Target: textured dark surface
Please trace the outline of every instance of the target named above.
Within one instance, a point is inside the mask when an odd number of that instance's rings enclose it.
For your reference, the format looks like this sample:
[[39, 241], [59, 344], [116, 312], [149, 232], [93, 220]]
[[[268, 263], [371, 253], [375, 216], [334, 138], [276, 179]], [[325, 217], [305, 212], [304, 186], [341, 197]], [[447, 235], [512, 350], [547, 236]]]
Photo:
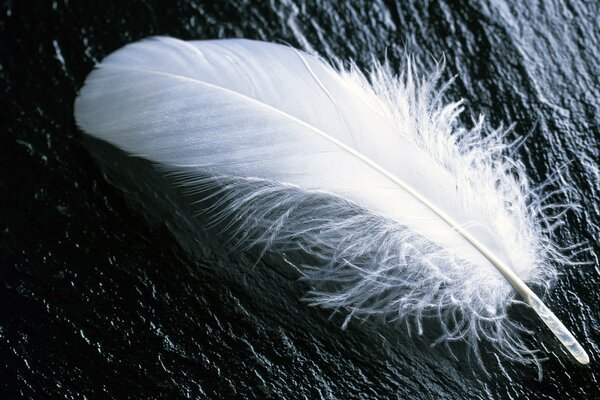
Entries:
[[[599, 62], [600, 10], [596, 2], [545, 1], [411, 2], [376, 2], [208, 1], [121, 2], [5, 1], [0, 10], [0, 397], [9, 398], [471, 398], [594, 399], [600, 387], [600, 271], [598, 263], [600, 228], [600, 101]], [[588, 368], [575, 365], [536, 318], [523, 308], [515, 311], [536, 333], [532, 344], [548, 356], [542, 381], [537, 381], [537, 370], [486, 354], [488, 373], [435, 347], [388, 326], [351, 324], [346, 331], [339, 330], [340, 318], [300, 302], [304, 287], [274, 265], [261, 264], [207, 250], [190, 256], [173, 237], [168, 222], [151, 225], [121, 192], [109, 185], [81, 143], [81, 134], [74, 125], [71, 108], [77, 91], [96, 61], [126, 43], [157, 33], [188, 39], [243, 37], [282, 42], [323, 54], [355, 59], [365, 67], [372, 55], [398, 65], [405, 48], [425, 67], [444, 53], [447, 61], [446, 76], [458, 74], [448, 98], [464, 97], [470, 116], [484, 113], [493, 126], [515, 122], [514, 139], [532, 131], [517, 155], [527, 166], [531, 180], [540, 183], [556, 171], [577, 189], [571, 199], [581, 204], [581, 215], [569, 214], [557, 240], [564, 244], [587, 240], [593, 248], [578, 259], [592, 262], [589, 266], [562, 269], [562, 275], [546, 302], [584, 344], [593, 362]]]

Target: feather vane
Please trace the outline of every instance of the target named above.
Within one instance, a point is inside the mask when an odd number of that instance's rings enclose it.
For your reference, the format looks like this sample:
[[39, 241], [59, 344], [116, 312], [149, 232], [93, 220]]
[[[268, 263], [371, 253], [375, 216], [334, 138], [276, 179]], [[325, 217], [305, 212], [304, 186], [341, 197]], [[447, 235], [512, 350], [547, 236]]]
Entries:
[[248, 40], [186, 41], [169, 38], [156, 38], [129, 45], [107, 57], [89, 77], [75, 103], [75, 117], [82, 130], [137, 156], [143, 157], [178, 173], [180, 183], [193, 190], [219, 187], [215, 220], [233, 219], [237, 236], [252, 245], [279, 252], [300, 251], [310, 257], [295, 265], [312, 287], [306, 298], [313, 304], [348, 311], [348, 318], [378, 316], [388, 319], [415, 320], [421, 334], [423, 317], [438, 317], [444, 333], [439, 341], [466, 339], [475, 349], [480, 338], [486, 338], [508, 357], [521, 359], [532, 354], [518, 334], [526, 329], [506, 317], [508, 306], [515, 301], [515, 290], [536, 311], [580, 362], [586, 363], [587, 355], [566, 329], [523, 282], [544, 288], [555, 278], [554, 261], [566, 261], [548, 237], [551, 226], [544, 214], [543, 201], [530, 189], [522, 166], [507, 158], [502, 130], [483, 136], [481, 119], [468, 131], [457, 122], [462, 108], [460, 102], [443, 105], [434, 78], [418, 78], [409, 64], [402, 75], [396, 78], [387, 66], [376, 66], [368, 77], [353, 66], [338, 71], [319, 58], [285, 46]]

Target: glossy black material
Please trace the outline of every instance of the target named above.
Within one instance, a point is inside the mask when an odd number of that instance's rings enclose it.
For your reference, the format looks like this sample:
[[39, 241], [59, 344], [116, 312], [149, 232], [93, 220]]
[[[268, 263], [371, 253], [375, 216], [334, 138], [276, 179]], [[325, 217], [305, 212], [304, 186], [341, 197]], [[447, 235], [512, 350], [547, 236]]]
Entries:
[[[598, 260], [600, 229], [600, 80], [600, 10], [597, 2], [553, 1], [335, 1], [183, 1], [138, 2], [6, 1], [0, 7], [0, 398], [415, 398], [591, 399], [598, 395], [600, 375], [600, 270]], [[352, 323], [345, 332], [339, 328], [344, 317], [309, 307], [300, 300], [305, 287], [268, 260], [254, 267], [251, 255], [239, 257], [201, 249], [191, 255], [174, 239], [169, 219], [150, 215], [105, 179], [99, 167], [83, 146], [72, 116], [73, 99], [95, 62], [127, 43], [157, 33], [188, 39], [243, 37], [282, 42], [367, 65], [372, 56], [398, 65], [406, 48], [424, 69], [433, 65], [433, 57], [446, 56], [446, 76], [458, 75], [447, 98], [465, 98], [465, 122], [483, 112], [492, 125], [516, 123], [512, 139], [531, 133], [516, 155], [526, 164], [532, 182], [541, 183], [554, 172], [577, 189], [570, 199], [581, 204], [581, 214], [570, 213], [556, 240], [564, 244], [587, 240], [593, 248], [579, 257], [591, 265], [564, 269], [546, 302], [588, 349], [592, 362], [587, 368], [575, 364], [536, 317], [528, 309], [515, 307], [514, 314], [536, 332], [531, 344], [547, 354], [542, 382], [537, 380], [537, 370], [485, 353], [487, 373], [457, 353], [457, 360], [427, 339], [411, 338], [399, 327]]]

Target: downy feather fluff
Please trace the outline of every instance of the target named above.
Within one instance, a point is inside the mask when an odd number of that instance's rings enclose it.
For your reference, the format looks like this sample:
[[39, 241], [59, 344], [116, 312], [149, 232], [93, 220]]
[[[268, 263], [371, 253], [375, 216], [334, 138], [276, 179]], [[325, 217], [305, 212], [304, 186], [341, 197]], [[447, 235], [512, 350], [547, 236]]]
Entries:
[[[508, 146], [500, 129], [483, 136], [481, 118], [472, 129], [464, 129], [457, 118], [462, 110], [460, 102], [442, 105], [443, 89], [435, 89], [439, 73], [426, 80], [415, 75], [409, 62], [401, 75], [396, 77], [388, 66], [375, 65], [371, 73], [366, 76], [355, 67], [335, 69], [319, 58], [282, 45], [247, 40], [185, 41], [162, 37], [131, 44], [107, 57], [89, 76], [75, 104], [75, 118], [81, 129], [134, 155], [151, 160], [176, 175], [178, 183], [195, 193], [209, 193], [214, 204], [205, 211], [240, 243], [283, 254], [298, 252], [306, 256], [294, 264], [311, 287], [306, 297], [311, 304], [346, 312], [347, 319], [374, 316], [413, 323], [422, 334], [424, 318], [436, 318], [443, 329], [439, 342], [466, 340], [475, 351], [483, 338], [509, 358], [522, 360], [534, 357], [520, 337], [525, 328], [507, 317], [507, 308], [517, 300], [515, 289], [494, 263], [508, 266], [515, 276], [537, 288], [547, 288], [557, 275], [553, 264], [568, 261], [550, 239], [554, 221], [546, 211], [553, 209], [529, 187], [522, 165], [506, 157]], [[493, 259], [476, 247], [468, 238], [474, 237]]]

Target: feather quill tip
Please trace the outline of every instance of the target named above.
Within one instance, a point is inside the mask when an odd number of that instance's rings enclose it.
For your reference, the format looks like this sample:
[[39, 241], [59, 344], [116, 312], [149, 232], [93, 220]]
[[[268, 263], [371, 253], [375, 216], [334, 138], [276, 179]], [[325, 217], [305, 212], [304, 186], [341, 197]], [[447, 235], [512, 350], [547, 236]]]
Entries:
[[589, 364], [590, 360], [588, 355], [581, 345], [573, 335], [555, 315], [552, 311], [548, 309], [545, 305], [533, 292], [529, 290], [529, 293], [521, 293], [527, 302], [563, 345], [569, 352], [580, 364], [585, 365]]

